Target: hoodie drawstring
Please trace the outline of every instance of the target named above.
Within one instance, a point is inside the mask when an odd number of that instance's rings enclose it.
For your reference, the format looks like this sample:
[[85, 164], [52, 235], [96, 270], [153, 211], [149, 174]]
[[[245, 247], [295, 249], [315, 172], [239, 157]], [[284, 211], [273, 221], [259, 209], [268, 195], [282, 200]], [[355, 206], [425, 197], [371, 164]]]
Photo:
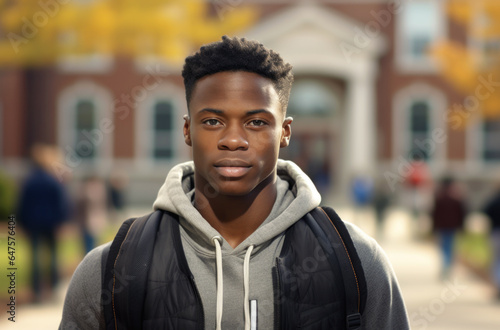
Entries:
[[222, 259], [222, 255], [220, 242], [222, 237], [217, 236], [213, 236], [212, 240], [215, 246], [216, 254], [216, 258], [217, 280], [217, 287], [216, 310], [216, 330], [221, 330], [221, 324], [223, 312], [223, 282]]
[[[221, 242], [222, 240], [220, 236], [215, 236], [211, 238], [213, 243], [214, 243], [216, 255], [217, 283], [216, 315], [216, 330], [221, 330], [221, 326], [223, 311], [223, 276], [222, 261]], [[250, 245], [247, 250], [245, 255], [243, 268], [244, 288], [244, 306], [245, 326], [245, 330], [251, 330], [251, 324], [249, 302], [249, 266], [251, 254], [253, 250], [254, 246]]]
[[244, 304], [245, 326], [245, 330], [249, 330], [251, 329], [251, 325], [249, 305], [249, 266], [250, 258], [252, 251], [254, 247], [253, 245], [250, 245], [247, 250], [245, 255], [244, 262], [244, 268], [243, 272], [244, 280]]

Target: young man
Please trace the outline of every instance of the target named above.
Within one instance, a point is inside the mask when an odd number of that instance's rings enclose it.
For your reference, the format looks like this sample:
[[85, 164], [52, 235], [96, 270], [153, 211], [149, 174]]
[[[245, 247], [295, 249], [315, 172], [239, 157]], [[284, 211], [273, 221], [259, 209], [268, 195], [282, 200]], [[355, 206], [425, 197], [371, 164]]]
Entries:
[[[223, 37], [222, 41], [204, 46], [195, 54], [187, 58], [183, 72], [189, 114], [185, 116], [184, 135], [186, 144], [192, 148], [193, 161], [176, 166], [169, 172], [154, 204], [155, 213], [122, 228], [114, 242], [97, 248], [87, 255], [74, 274], [66, 297], [61, 328], [96, 329], [112, 328], [177, 329], [332, 329], [347, 328], [344, 316], [352, 292], [339, 283], [352, 281], [357, 288], [357, 308], [364, 306], [362, 318], [350, 323], [353, 330], [361, 322], [363, 329], [408, 329], [408, 322], [404, 305], [394, 273], [384, 253], [375, 241], [351, 224], [345, 222], [347, 246], [351, 242], [358, 257], [353, 256], [348, 269], [332, 266], [333, 244], [321, 234], [311, 216], [320, 203], [320, 195], [308, 177], [293, 162], [278, 160], [279, 149], [287, 146], [290, 140], [292, 119], [285, 115], [293, 77], [290, 65], [283, 62], [279, 55], [256, 42], [238, 38]], [[363, 269], [356, 277], [344, 275], [359, 260]], [[335, 217], [334, 211], [328, 210], [328, 218]], [[365, 296], [360, 288], [366, 282]]]

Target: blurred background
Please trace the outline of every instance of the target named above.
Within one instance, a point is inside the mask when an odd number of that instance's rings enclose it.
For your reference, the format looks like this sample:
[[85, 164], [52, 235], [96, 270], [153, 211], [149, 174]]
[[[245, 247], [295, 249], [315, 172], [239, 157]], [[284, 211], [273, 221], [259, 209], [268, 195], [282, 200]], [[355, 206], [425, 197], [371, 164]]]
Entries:
[[[88, 250], [111, 239], [122, 220], [148, 212], [171, 166], [190, 159], [190, 149], [182, 142], [182, 116], [187, 113], [181, 73], [184, 58], [206, 43], [220, 40], [222, 35], [245, 36], [275, 50], [294, 66], [295, 80], [287, 113], [294, 117], [292, 144], [281, 152], [281, 157], [295, 161], [314, 181], [323, 196], [323, 204], [336, 207], [344, 219], [356, 223], [381, 243], [392, 260], [403, 289], [414, 329], [493, 329], [500, 324], [500, 290], [500, 218], [498, 190], [500, 186], [500, 25], [500, 0], [319, 0], [315, 1], [259, 0], [0, 0], [0, 232], [2, 273], [8, 269], [9, 215], [15, 215], [16, 300], [19, 311], [17, 328], [29, 328], [27, 314], [50, 318], [57, 326], [61, 311], [61, 300], [70, 276]], [[0, 301], [9, 301], [8, 277], [0, 276]], [[442, 298], [446, 288], [456, 293], [453, 300]], [[14, 326], [3, 312], [0, 325]]]

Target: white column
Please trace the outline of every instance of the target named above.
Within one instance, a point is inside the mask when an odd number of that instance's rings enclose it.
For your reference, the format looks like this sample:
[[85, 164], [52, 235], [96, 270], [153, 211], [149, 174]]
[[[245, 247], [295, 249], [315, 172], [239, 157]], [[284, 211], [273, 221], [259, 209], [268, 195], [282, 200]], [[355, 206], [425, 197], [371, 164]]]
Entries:
[[360, 174], [373, 175], [376, 167], [376, 150], [377, 146], [376, 133], [376, 104], [375, 89], [376, 85], [375, 76], [375, 70], [372, 64], [367, 59], [355, 65], [356, 69], [347, 81], [346, 106], [346, 122], [344, 134], [345, 141], [344, 142], [345, 174], [350, 178], [355, 174]]

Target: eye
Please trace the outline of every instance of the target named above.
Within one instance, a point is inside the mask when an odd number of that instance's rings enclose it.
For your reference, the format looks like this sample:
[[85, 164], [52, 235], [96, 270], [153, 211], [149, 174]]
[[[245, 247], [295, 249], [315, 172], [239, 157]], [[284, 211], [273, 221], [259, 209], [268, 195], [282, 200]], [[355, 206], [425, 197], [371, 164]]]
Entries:
[[206, 119], [208, 120], [204, 120], [203, 123], [208, 126], [215, 126], [219, 124], [220, 124], [219, 120], [215, 119]]
[[257, 119], [253, 119], [255, 120], [251, 120], [249, 123], [250, 126], [264, 126], [268, 124], [265, 121]]

